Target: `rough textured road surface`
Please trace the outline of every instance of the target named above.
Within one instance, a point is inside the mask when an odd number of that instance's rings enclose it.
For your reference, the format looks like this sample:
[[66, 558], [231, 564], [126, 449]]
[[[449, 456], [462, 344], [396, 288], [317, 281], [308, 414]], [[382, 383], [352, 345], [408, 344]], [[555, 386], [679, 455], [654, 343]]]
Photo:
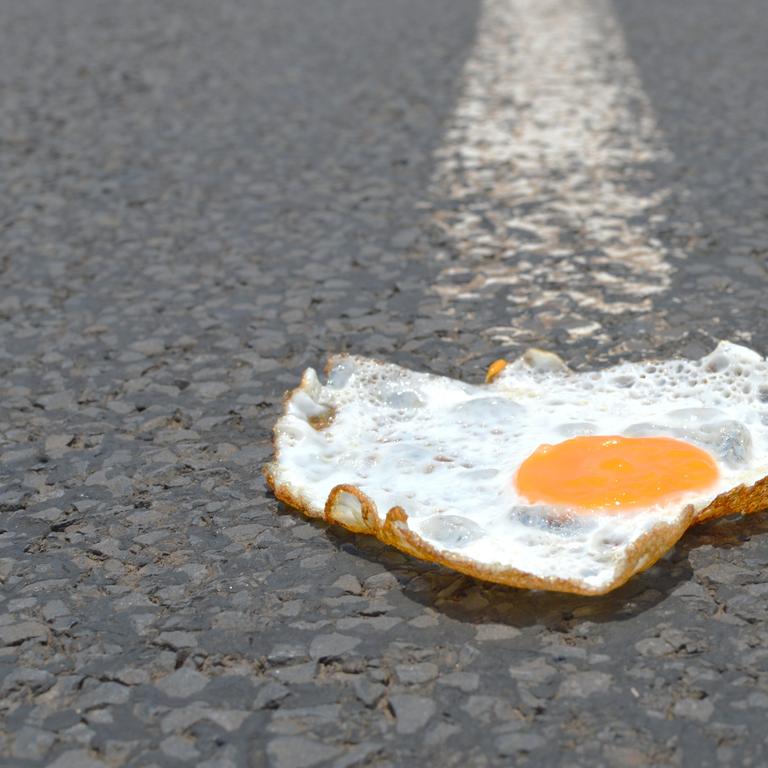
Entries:
[[556, 351], [579, 370], [627, 359], [701, 355], [726, 338], [768, 353], [768, 128], [768, 17], [762, 0], [614, 0], [191, 0], [187, 1], [6, 0], [0, 14], [0, 765], [63, 768], [387, 766], [662, 766], [765, 765], [768, 761], [768, 516], [698, 526], [658, 565], [602, 599], [494, 587], [405, 556], [368, 539], [304, 520], [270, 496], [261, 476], [282, 394], [330, 352], [347, 350], [478, 383], [490, 361], [533, 345]]

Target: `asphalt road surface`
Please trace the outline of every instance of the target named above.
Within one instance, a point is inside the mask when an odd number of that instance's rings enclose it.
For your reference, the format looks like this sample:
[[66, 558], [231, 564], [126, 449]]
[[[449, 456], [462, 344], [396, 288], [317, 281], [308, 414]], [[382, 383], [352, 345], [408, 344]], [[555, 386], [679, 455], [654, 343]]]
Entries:
[[537, 346], [556, 351], [579, 370], [627, 359], [702, 355], [724, 338], [768, 353], [768, 89], [768, 17], [763, 0], [218, 0], [68, 0], [7, 0], [0, 5], [0, 407], [0, 764], [62, 768], [199, 765], [205, 768], [335, 766], [759, 766], [768, 763], [768, 517], [700, 525], [656, 566], [605, 598], [588, 598], [494, 587], [399, 554], [369, 539], [306, 521], [271, 497], [260, 474], [283, 393], [330, 352], [348, 350], [479, 383], [489, 361]]

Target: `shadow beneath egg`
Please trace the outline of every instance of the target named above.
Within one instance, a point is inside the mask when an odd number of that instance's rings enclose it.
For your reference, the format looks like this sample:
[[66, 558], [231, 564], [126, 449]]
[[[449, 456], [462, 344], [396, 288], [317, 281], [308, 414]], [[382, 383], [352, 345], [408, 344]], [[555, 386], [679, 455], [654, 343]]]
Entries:
[[691, 540], [688, 544], [689, 549], [707, 545], [720, 549], [732, 549], [742, 545], [753, 537], [763, 534], [768, 534], [768, 510], [744, 516], [736, 515], [709, 521], [695, 526], [686, 534], [685, 539]]
[[393, 549], [370, 536], [350, 533], [346, 530], [317, 523], [325, 528], [325, 536], [338, 549], [384, 567], [397, 579], [403, 597], [456, 621], [478, 625], [491, 623], [508, 625], [517, 628], [539, 625], [555, 631], [566, 631], [571, 624], [584, 620], [596, 622], [614, 622], [634, 618], [663, 601], [679, 585], [689, 580], [693, 573], [686, 550], [679, 547], [669, 553], [650, 569], [634, 577], [622, 587], [606, 595], [597, 597], [517, 588], [495, 584], [462, 574], [437, 564], [419, 560]]
[[352, 533], [338, 526], [332, 526], [322, 521], [303, 517], [287, 505], [278, 502], [278, 515], [293, 517], [323, 531], [325, 538], [339, 551], [386, 569], [397, 580], [402, 597], [455, 621], [471, 625], [501, 624], [520, 629], [531, 626], [541, 626], [553, 631], [566, 631], [573, 625], [585, 620], [597, 623], [619, 622], [635, 618], [665, 601], [679, 586], [693, 580], [694, 571], [689, 559], [691, 551], [707, 546], [731, 550], [742, 545], [752, 537], [768, 533], [768, 514], [758, 513], [746, 517], [736, 516], [710, 521], [692, 527], [672, 549], [651, 568], [633, 577], [623, 586], [603, 596], [587, 596], [510, 587], [495, 584], [462, 574], [440, 565], [411, 557], [369, 535]]

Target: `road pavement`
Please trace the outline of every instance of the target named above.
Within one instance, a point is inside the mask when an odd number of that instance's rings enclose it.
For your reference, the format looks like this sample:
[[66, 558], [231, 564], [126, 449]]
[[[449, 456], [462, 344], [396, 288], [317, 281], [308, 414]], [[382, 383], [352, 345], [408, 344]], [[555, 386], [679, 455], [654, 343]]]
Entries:
[[698, 526], [658, 565], [607, 597], [589, 598], [494, 587], [403, 555], [372, 540], [302, 519], [267, 493], [261, 473], [283, 393], [330, 352], [351, 351], [479, 383], [489, 362], [536, 345], [557, 352], [578, 370], [651, 357], [700, 356], [724, 338], [768, 354], [768, 176], [768, 16], [760, 0], [647, 0], [312, 0], [137, 0], [131, 2], [8, 0], [0, 12], [0, 764], [28, 768], [394, 766], [675, 766], [766, 764], [768, 517]]

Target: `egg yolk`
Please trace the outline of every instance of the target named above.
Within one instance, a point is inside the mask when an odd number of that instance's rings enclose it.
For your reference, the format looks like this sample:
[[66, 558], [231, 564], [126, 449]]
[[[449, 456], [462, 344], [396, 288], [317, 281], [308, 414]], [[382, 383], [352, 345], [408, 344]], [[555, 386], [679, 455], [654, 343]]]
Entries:
[[516, 477], [516, 485], [520, 494], [533, 502], [542, 502], [579, 508], [614, 510], [650, 506], [687, 492], [703, 490], [714, 484], [718, 478], [718, 470], [714, 460], [706, 451], [680, 440], [664, 437], [579, 436], [554, 445], [541, 445], [521, 464]]

